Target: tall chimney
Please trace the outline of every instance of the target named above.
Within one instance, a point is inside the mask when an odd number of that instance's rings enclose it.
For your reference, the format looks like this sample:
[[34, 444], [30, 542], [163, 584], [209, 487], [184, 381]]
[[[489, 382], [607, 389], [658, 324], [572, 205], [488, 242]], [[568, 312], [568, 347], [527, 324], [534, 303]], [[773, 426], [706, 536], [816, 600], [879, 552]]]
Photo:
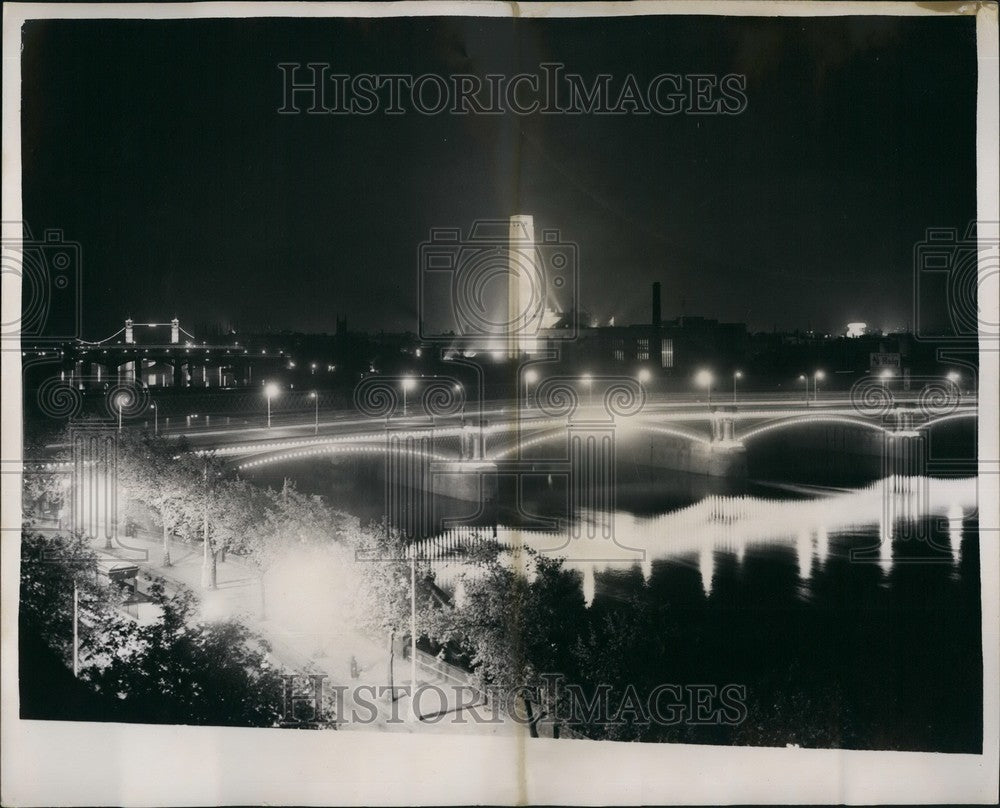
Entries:
[[661, 310], [661, 282], [654, 282], [652, 286], [652, 325], [658, 329], [662, 323]]

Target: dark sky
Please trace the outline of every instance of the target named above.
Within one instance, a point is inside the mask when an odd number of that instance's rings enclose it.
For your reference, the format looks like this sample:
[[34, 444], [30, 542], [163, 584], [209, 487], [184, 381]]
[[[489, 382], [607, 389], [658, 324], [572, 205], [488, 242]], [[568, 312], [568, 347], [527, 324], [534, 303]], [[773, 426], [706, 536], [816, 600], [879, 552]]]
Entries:
[[[973, 18], [750, 18], [636, 17], [547, 21], [451, 18], [361, 20], [53, 21], [25, 25], [23, 56], [23, 183], [25, 219], [35, 233], [57, 227], [83, 248], [83, 336], [98, 339], [118, 329], [122, 320], [203, 322], [332, 332], [338, 313], [355, 329], [417, 329], [418, 246], [433, 227], [468, 227], [474, 220], [526, 212], [580, 246], [581, 305], [620, 324], [648, 320], [649, 283], [662, 281], [664, 317], [695, 314], [746, 322], [753, 328], [840, 330], [851, 319], [894, 328], [912, 320], [912, 250], [928, 226], [962, 226], [975, 216], [975, 35]], [[642, 84], [657, 73], [746, 73], [748, 110], [737, 116], [564, 116], [282, 115], [281, 62], [326, 62], [342, 73], [538, 73], [541, 62], [561, 62], [583, 76], [636, 74]]]

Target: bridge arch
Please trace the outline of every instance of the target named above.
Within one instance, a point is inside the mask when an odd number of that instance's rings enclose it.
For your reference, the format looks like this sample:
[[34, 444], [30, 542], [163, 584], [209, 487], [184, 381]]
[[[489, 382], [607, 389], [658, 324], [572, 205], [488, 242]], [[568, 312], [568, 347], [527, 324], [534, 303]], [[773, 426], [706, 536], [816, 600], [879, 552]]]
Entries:
[[235, 459], [236, 468], [241, 471], [267, 466], [276, 463], [293, 461], [331, 455], [384, 455], [389, 452], [417, 457], [424, 457], [434, 461], [453, 462], [455, 458], [415, 448], [400, 448], [383, 444], [330, 444], [293, 449]]
[[932, 418], [925, 422], [916, 426], [915, 429], [928, 429], [933, 426], [943, 423], [961, 419], [974, 419], [978, 418], [978, 412], [973, 410], [949, 413]]
[[761, 435], [774, 431], [792, 427], [822, 423], [836, 423], [863, 428], [888, 434], [892, 434], [892, 430], [870, 420], [846, 416], [830, 415], [804, 415], [767, 422], [751, 429], [737, 437], [740, 442], [745, 443], [756, 438]]

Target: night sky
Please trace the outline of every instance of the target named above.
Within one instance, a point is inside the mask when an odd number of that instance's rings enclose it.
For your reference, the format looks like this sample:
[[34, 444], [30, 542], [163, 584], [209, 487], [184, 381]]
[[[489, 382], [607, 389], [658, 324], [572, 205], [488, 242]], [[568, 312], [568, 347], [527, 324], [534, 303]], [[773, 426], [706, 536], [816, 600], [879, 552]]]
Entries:
[[[118, 329], [124, 319], [263, 328], [333, 331], [337, 314], [357, 330], [417, 330], [418, 247], [433, 227], [468, 227], [474, 220], [526, 212], [580, 246], [581, 306], [619, 324], [649, 321], [649, 283], [662, 281], [664, 318], [694, 314], [747, 323], [754, 330], [810, 328], [835, 332], [854, 319], [893, 329], [912, 321], [912, 252], [927, 227], [962, 227], [975, 216], [975, 22], [972, 18], [737, 18], [647, 17], [542, 21], [457, 18], [359, 20], [51, 21], [26, 24], [23, 51], [23, 210], [34, 234], [56, 227], [82, 246], [83, 337], [98, 339]], [[327, 62], [342, 73], [538, 73], [541, 62], [561, 62], [583, 76], [635, 74], [642, 84], [658, 73], [746, 73], [748, 110], [738, 116], [564, 116], [282, 115], [282, 62]]]

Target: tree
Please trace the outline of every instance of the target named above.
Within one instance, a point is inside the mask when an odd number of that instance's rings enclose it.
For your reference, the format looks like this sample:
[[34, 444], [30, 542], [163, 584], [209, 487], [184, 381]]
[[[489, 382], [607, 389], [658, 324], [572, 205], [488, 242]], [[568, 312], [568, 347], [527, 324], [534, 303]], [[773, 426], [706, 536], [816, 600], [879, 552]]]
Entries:
[[393, 673], [397, 638], [410, 635], [411, 629], [411, 572], [415, 573], [417, 582], [416, 619], [418, 630], [428, 631], [436, 622], [434, 600], [428, 595], [426, 585], [431, 574], [425, 562], [415, 562], [415, 570], [411, 570], [408, 545], [403, 535], [397, 530], [374, 524], [363, 532], [357, 543], [354, 567], [356, 574], [355, 623], [362, 630], [373, 636], [386, 638], [388, 658], [388, 688], [394, 699], [394, 678]]
[[[116, 592], [100, 585], [97, 570], [97, 557], [82, 534], [47, 536], [25, 528], [21, 538], [20, 592], [19, 618], [21, 630], [38, 636], [70, 666], [73, 658], [74, 616], [74, 590], [78, 602], [86, 611], [113, 614], [121, 599]], [[94, 637], [93, 621], [77, 620], [77, 629], [82, 647], [91, 644]]]
[[[509, 557], [495, 552], [483, 562], [480, 574], [468, 577], [464, 582], [465, 596], [463, 606], [450, 612], [446, 620], [437, 624], [438, 641], [456, 640], [473, 650], [472, 666], [484, 690], [497, 690], [508, 697], [514, 694], [523, 705], [531, 734], [538, 737], [537, 723], [556, 706], [548, 701], [555, 696], [546, 675], [573, 676], [572, 648], [588, 616], [577, 576], [563, 568], [561, 560], [539, 555], [523, 547]], [[508, 708], [516, 710], [516, 703], [508, 703]], [[543, 710], [536, 714], [535, 706]]]
[[177, 531], [200, 498], [202, 489], [199, 483], [198, 459], [189, 454], [181, 453], [164, 439], [146, 435], [136, 438], [127, 437], [119, 442], [119, 477], [127, 511], [137, 505], [147, 508], [161, 525], [163, 546], [163, 566], [171, 566], [170, 535]]
[[197, 623], [192, 595], [185, 590], [168, 597], [161, 581], [153, 581], [148, 594], [160, 606], [161, 618], [147, 625], [139, 625], [119, 610], [122, 598], [117, 589], [100, 584], [96, 556], [81, 536], [44, 536], [26, 529], [21, 543], [20, 631], [44, 642], [69, 668], [73, 654], [74, 588], [80, 605], [79, 631], [82, 648], [80, 678], [120, 707], [115, 718], [134, 721], [245, 726], [275, 726], [283, 711], [281, 677], [268, 660], [268, 645], [236, 620]]
[[262, 619], [266, 616], [265, 580], [267, 574], [277, 561], [294, 553], [296, 549], [325, 547], [332, 552], [341, 551], [345, 574], [351, 572], [347, 565], [351, 555], [344, 539], [357, 532], [357, 519], [328, 507], [320, 496], [301, 494], [290, 481], [286, 480], [281, 491], [268, 490], [255, 498], [254, 516], [241, 534], [234, 540], [233, 549], [244, 554], [258, 569], [260, 579]]
[[153, 600], [161, 606], [162, 618], [147, 626], [128, 625], [105, 635], [105, 665], [86, 668], [85, 677], [98, 691], [120, 699], [125, 713], [135, 720], [169, 723], [270, 727], [276, 725], [283, 711], [281, 677], [268, 660], [269, 646], [237, 620], [194, 622], [194, 597], [185, 590], [168, 598], [160, 584], [154, 584], [150, 589]]

